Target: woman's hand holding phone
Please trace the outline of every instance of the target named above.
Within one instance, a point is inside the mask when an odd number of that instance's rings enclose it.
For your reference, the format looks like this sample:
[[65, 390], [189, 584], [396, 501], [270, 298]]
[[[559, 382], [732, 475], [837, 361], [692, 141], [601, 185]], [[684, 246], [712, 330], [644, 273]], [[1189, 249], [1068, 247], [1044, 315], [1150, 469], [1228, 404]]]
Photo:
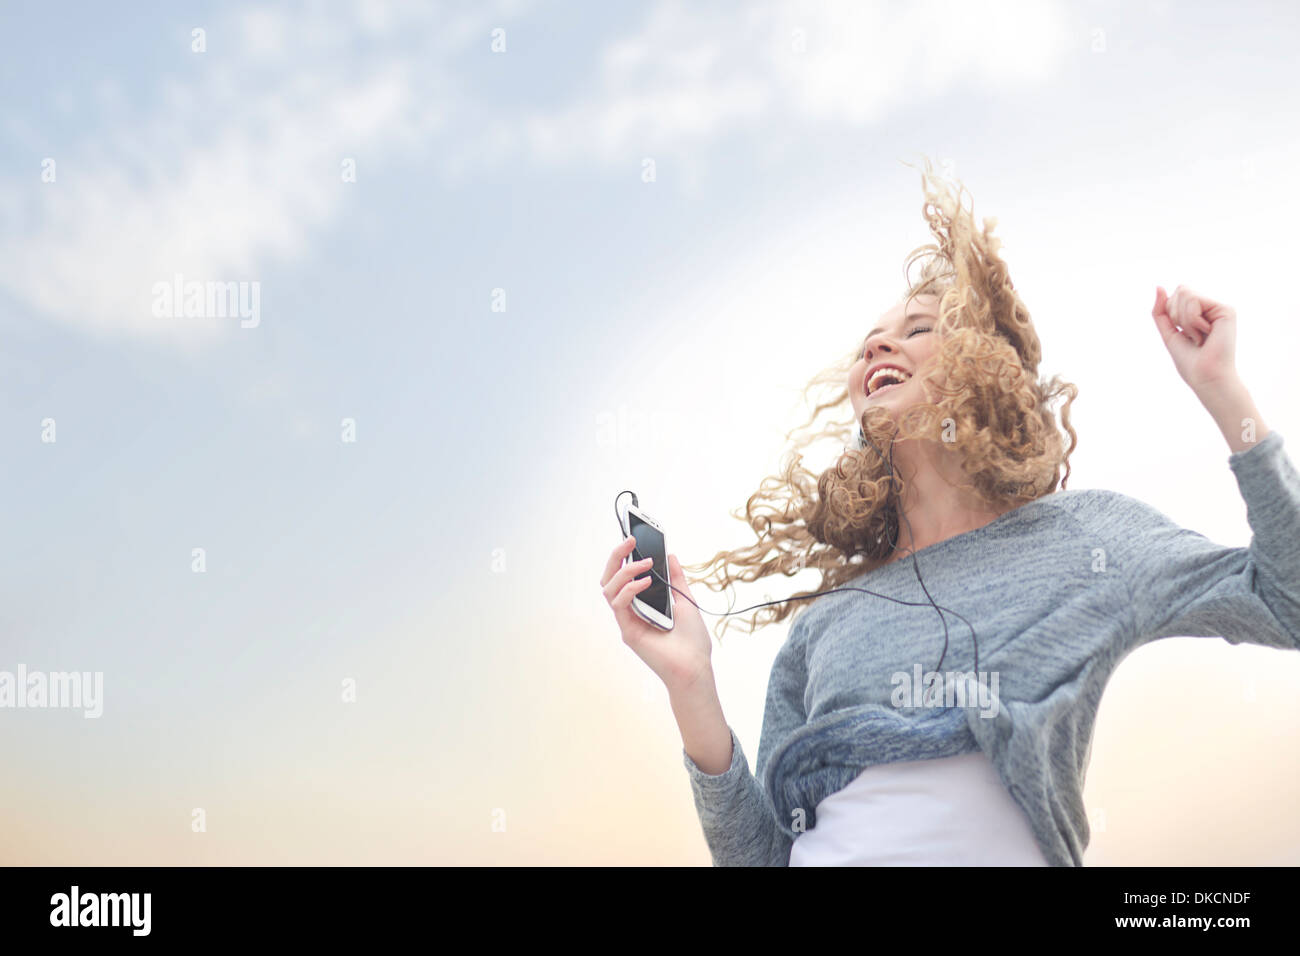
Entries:
[[654, 672], [665, 684], [670, 694], [682, 694], [706, 680], [711, 680], [711, 638], [699, 611], [695, 606], [683, 572], [675, 555], [668, 554], [669, 580], [679, 593], [691, 596], [691, 601], [674, 602], [674, 627], [665, 631], [646, 622], [631, 609], [632, 600], [655, 579], [650, 573], [651, 559], [623, 564], [636, 547], [636, 538], [629, 535], [610, 554], [599, 584], [621, 630], [623, 640]]

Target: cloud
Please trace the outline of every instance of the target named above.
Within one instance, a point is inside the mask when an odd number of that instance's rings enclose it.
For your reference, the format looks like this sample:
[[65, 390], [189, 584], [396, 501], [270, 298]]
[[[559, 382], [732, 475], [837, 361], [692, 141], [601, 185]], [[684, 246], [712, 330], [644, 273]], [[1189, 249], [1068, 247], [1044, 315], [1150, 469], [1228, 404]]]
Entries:
[[591, 94], [565, 108], [534, 112], [513, 136], [502, 127], [492, 143], [503, 154], [525, 147], [538, 161], [560, 163], [583, 159], [626, 163], [647, 154], [688, 157], [704, 142], [737, 131], [761, 129], [764, 136], [794, 135], [811, 123], [866, 126], [953, 90], [979, 88], [997, 90], [1042, 80], [1058, 68], [1071, 41], [1062, 4], [1035, 0], [930, 0], [926, 2], [792, 2], [721, 8], [664, 0], [655, 6], [637, 33], [616, 40], [605, 49]]
[[[798, 135], [809, 124], [867, 125], [955, 89], [1023, 84], [1044, 77], [1060, 62], [1066, 39], [1058, 2], [797, 2], [719, 7], [660, 0], [633, 31], [604, 47], [578, 97], [549, 107], [520, 106], [517, 84], [490, 103], [471, 85], [483, 67], [491, 29], [517, 17], [527, 4], [512, 2], [434, 8], [407, 0], [370, 0], [325, 14], [318, 5], [235, 8], [207, 25], [207, 53], [186, 53], [186, 79], [158, 77], [159, 93], [148, 106], [135, 105], [112, 76], [98, 87], [100, 117], [83, 140], [58, 147], [55, 183], [39, 182], [40, 155], [30, 157], [31, 175], [0, 182], [0, 216], [14, 226], [0, 237], [0, 286], [42, 314], [95, 332], [149, 334], [195, 345], [237, 327], [223, 319], [158, 319], [151, 310], [151, 289], [178, 274], [202, 281], [257, 281], [271, 261], [302, 258], [358, 192], [342, 179], [342, 161], [355, 159], [358, 182], [393, 163], [417, 156], [425, 168], [454, 180], [493, 164], [527, 159], [542, 164], [639, 164], [642, 157], [679, 157], [697, 164], [708, 146], [735, 132], [761, 133], [765, 142]], [[39, 141], [19, 119], [9, 126], [25, 149]], [[189, 50], [189, 26], [176, 32], [178, 48]]]
[[192, 343], [235, 327], [223, 319], [158, 319], [151, 313], [152, 287], [178, 274], [202, 281], [257, 281], [267, 261], [306, 255], [314, 236], [347, 205], [353, 195], [341, 172], [344, 159], [356, 160], [358, 180], [428, 142], [446, 123], [457, 79], [443, 64], [473, 39], [485, 41], [499, 6], [439, 13], [423, 4], [372, 1], [355, 8], [355, 22], [324, 16], [317, 7], [236, 10], [206, 26], [208, 52], [196, 53], [198, 80], [160, 78], [161, 92], [150, 110], [134, 108], [121, 96], [98, 104], [108, 110], [91, 135], [58, 151], [54, 182], [40, 182], [41, 156], [30, 158], [31, 176], [0, 183], [0, 212], [12, 226], [0, 239], [0, 286], [50, 318], [100, 332], [154, 334]]

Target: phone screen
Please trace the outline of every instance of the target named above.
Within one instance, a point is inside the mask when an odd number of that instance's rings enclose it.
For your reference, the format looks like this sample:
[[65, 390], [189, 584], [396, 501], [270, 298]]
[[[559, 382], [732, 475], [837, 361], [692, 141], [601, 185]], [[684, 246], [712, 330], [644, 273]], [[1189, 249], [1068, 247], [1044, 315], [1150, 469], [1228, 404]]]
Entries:
[[669, 588], [666, 582], [669, 576], [666, 559], [664, 537], [658, 530], [642, 521], [636, 514], [628, 513], [629, 532], [637, 541], [632, 557], [633, 561], [652, 558], [652, 568], [659, 576], [654, 578], [651, 584], [637, 594], [636, 598], [671, 620], [671, 611], [669, 607]]

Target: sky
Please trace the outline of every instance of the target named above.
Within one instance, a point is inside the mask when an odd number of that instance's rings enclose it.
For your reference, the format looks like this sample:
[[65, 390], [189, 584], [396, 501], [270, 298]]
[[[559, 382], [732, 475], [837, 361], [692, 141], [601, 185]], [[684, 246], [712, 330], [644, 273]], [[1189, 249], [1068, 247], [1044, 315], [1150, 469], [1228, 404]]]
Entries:
[[[613, 497], [631, 487], [686, 564], [748, 541], [732, 512], [777, 468], [807, 380], [858, 342], [899, 294], [904, 256], [927, 240], [917, 162], [927, 155], [962, 179], [996, 233], [1044, 345], [1042, 370], [1078, 384], [1071, 486], [1122, 490], [1224, 545], [1245, 546], [1251, 536], [1222, 435], [1176, 374], [1149, 317], [1156, 286], [1187, 285], [1238, 310], [1238, 367], [1269, 428], [1300, 433], [1292, 364], [1300, 334], [1286, 280], [1299, 255], [1296, 194], [1283, 183], [1300, 158], [1296, 9], [1279, 3], [534, 3], [421, 4], [370, 0], [357, 4], [5, 4], [0, 25], [0, 433], [5, 437], [0, 562], [0, 670], [103, 672], [103, 713], [1, 708], [0, 862], [11, 864], [709, 864], [665, 690], [622, 640], [596, 582], [619, 535]], [[1178, 637], [1141, 648], [1119, 666], [1100, 709], [1085, 792], [1093, 834], [1086, 865], [1300, 864], [1298, 654]], [[751, 636], [733, 628], [713, 652], [723, 709], [749, 755], [756, 752], [768, 669], [788, 630], [780, 624]], [[178, 281], [240, 284], [256, 314], [189, 315], [158, 300]], [[736, 593], [737, 606], [782, 594], [783, 579]], [[697, 586], [696, 601], [720, 612], [729, 599]]]

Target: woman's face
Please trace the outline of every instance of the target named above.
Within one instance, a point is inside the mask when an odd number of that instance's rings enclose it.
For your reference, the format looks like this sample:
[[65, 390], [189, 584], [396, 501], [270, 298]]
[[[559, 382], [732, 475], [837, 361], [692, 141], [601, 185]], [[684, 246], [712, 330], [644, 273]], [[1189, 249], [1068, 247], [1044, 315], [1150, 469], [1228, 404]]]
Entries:
[[[849, 393], [857, 421], [869, 406], [885, 407], [895, 419], [901, 410], [926, 399], [921, 383], [913, 378], [916, 371], [938, 348], [937, 324], [939, 296], [921, 295], [898, 304], [884, 314], [864, 341], [862, 352], [849, 372]], [[882, 367], [893, 367], [891, 372], [878, 373]]]

